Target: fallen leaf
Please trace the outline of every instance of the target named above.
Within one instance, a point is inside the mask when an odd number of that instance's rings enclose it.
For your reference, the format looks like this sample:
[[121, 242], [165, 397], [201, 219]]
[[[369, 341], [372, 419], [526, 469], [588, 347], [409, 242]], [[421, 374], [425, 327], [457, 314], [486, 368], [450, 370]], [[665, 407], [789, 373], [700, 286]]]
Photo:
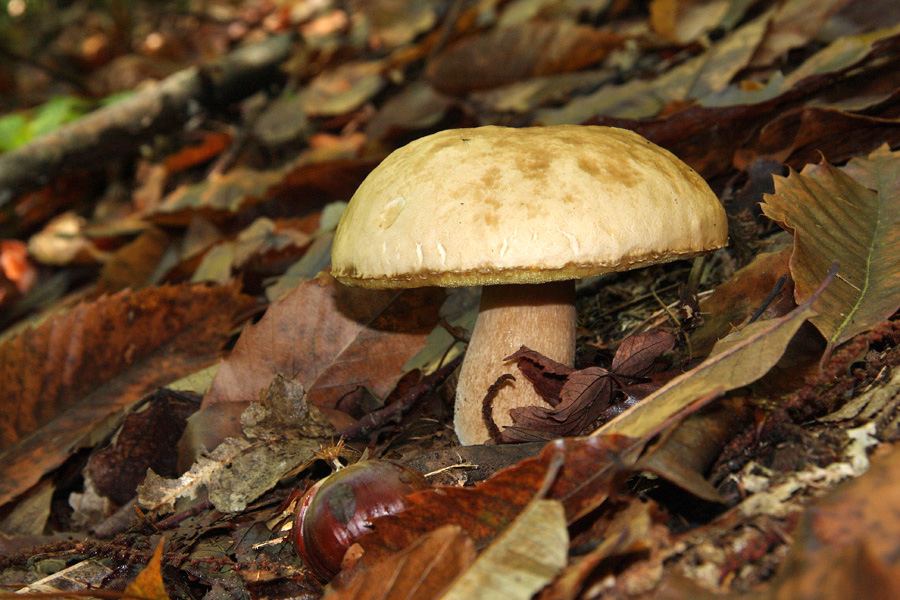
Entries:
[[148, 564], [125, 589], [122, 594], [123, 600], [169, 600], [162, 577], [162, 569], [161, 560], [165, 539], [161, 539]]
[[620, 36], [572, 21], [559, 19], [555, 21], [537, 21], [496, 29], [464, 39], [438, 54], [428, 66], [427, 73], [430, 82], [438, 91], [455, 94], [507, 84], [527, 78], [574, 71], [598, 62], [614, 48], [622, 43]]
[[586, 96], [575, 98], [562, 107], [537, 111], [535, 118], [536, 123], [547, 125], [565, 123], [584, 123], [599, 116], [627, 119], [644, 119], [659, 115], [668, 103], [676, 101], [683, 102], [700, 99], [724, 89], [734, 76], [747, 65], [766, 30], [768, 18], [767, 13], [731, 32], [699, 56], [692, 58], [651, 80], [633, 79], [625, 83], [607, 85]]
[[569, 540], [565, 515], [562, 503], [556, 500], [537, 499], [531, 502], [500, 536], [494, 540], [450, 587], [440, 598], [447, 600], [489, 599], [501, 597], [513, 600], [529, 600], [537, 592], [555, 578], [567, 563]]
[[[700, 313], [704, 316], [701, 325], [691, 333], [691, 346], [697, 356], [706, 356], [717, 341], [745, 323], [764, 303], [774, 291], [775, 296], [761, 317], [781, 317], [794, 307], [792, 282], [789, 278], [789, 261], [792, 250], [791, 246], [776, 252], [758, 254], [750, 264], [736, 272], [730, 279], [714, 289], [711, 294], [700, 300]], [[781, 276], [785, 278], [780, 290], [775, 289]]]
[[[667, 547], [671, 542], [669, 530], [663, 523], [665, 516], [660, 508], [645, 498], [640, 500], [632, 499], [620, 510], [615, 511], [603, 520], [603, 527], [592, 527], [590, 538], [592, 548], [587, 554], [573, 556], [568, 567], [550, 585], [540, 598], [550, 600], [571, 600], [581, 597], [582, 588], [597, 580], [602, 580], [605, 574], [623, 589], [631, 589], [628, 581], [623, 581], [623, 563], [627, 564], [629, 555], [639, 554], [642, 566], [649, 564], [651, 569], [661, 562]], [[578, 545], [578, 539], [572, 539], [573, 547]], [[646, 583], [646, 577], [638, 576]], [[613, 560], [620, 556], [623, 561]]]
[[380, 91], [386, 82], [382, 74], [385, 65], [380, 61], [348, 63], [321, 74], [311, 81], [301, 94], [302, 104], [305, 114], [314, 117], [342, 115], [357, 109]]
[[526, 432], [535, 432], [539, 435], [561, 437], [578, 435], [595, 422], [608, 410], [613, 399], [613, 391], [626, 388], [637, 378], [642, 378], [655, 370], [655, 363], [661, 354], [673, 348], [676, 340], [671, 333], [653, 331], [629, 337], [620, 344], [612, 361], [612, 371], [596, 366], [578, 370], [556, 362], [534, 351], [524, 347], [505, 360], [517, 360], [517, 366], [551, 408], [540, 406], [521, 407], [512, 409], [513, 426], [501, 432], [500, 440], [504, 442], [518, 442], [527, 440]]
[[110, 256], [104, 265], [98, 282], [100, 289], [108, 293], [116, 292], [126, 288], [138, 289], [152, 283], [151, 278], [169, 246], [170, 241], [168, 237], [162, 230], [155, 228], [150, 228], [131, 242], [120, 248]]
[[199, 142], [187, 145], [176, 152], [166, 157], [163, 162], [166, 173], [170, 174], [184, 171], [191, 168], [209, 161], [223, 152], [232, 143], [232, 135], [222, 132], [207, 131], [202, 133]]
[[754, 57], [753, 67], [761, 67], [773, 64], [789, 50], [806, 44], [813, 40], [827, 21], [845, 5], [849, 3], [849, 0], [790, 0], [779, 5], [772, 19], [770, 29]]
[[621, 434], [637, 438], [643, 438], [659, 430], [674, 419], [688, 411], [697, 410], [723, 393], [752, 383], [767, 373], [782, 355], [788, 343], [803, 323], [815, 314], [811, 304], [820, 297], [825, 286], [833, 280], [832, 274], [810, 299], [790, 313], [779, 319], [754, 323], [718, 341], [709, 358], [695, 368], [673, 379], [639, 403], [595, 431], [592, 435]]
[[370, 36], [370, 43], [374, 48], [385, 49], [394, 48], [408, 43], [414, 40], [417, 35], [431, 29], [436, 24], [438, 8], [441, 3], [436, 0], [381, 0], [377, 2], [362, 2], [354, 9], [362, 15], [371, 29]]
[[385, 598], [414, 598], [424, 600], [439, 598], [444, 591], [475, 559], [477, 554], [471, 538], [458, 525], [446, 525], [424, 535], [404, 550], [363, 571], [346, 581], [333, 581], [326, 597], [330, 600], [375, 600]]
[[185, 426], [187, 417], [199, 407], [200, 397], [195, 394], [174, 393], [168, 390], [158, 390], [140, 410], [128, 414], [123, 421], [112, 444], [106, 448], [94, 453], [89, 460], [86, 471], [96, 491], [121, 506], [133, 497], [137, 486], [144, 478], [148, 468], [167, 476], [176, 476], [176, 455], [172, 452]]
[[452, 523], [458, 525], [471, 536], [477, 548], [484, 548], [510, 524], [541, 488], [551, 461], [560, 453], [564, 458], [563, 465], [547, 494], [547, 498], [561, 501], [565, 509], [566, 521], [570, 523], [600, 507], [619, 486], [629, 463], [634, 460], [635, 440], [618, 436], [601, 438], [561, 439], [547, 445], [539, 457], [523, 460], [513, 466], [496, 473], [483, 482], [472, 488], [442, 487], [421, 491], [406, 497], [411, 507], [398, 514], [373, 520], [373, 532], [362, 537], [357, 541], [365, 551], [361, 560], [362, 565], [371, 565], [405, 548], [419, 537], [443, 524]]
[[389, 140], [412, 131], [425, 130], [436, 125], [453, 105], [454, 100], [436, 92], [432, 86], [423, 82], [411, 82], [382, 105], [377, 113], [368, 122], [365, 130], [370, 139]]
[[259, 322], [245, 329], [231, 354], [220, 367], [210, 391], [204, 399], [204, 406], [220, 402], [253, 400], [278, 375], [301, 382], [313, 403], [332, 408], [341, 396], [362, 384], [383, 398], [402, 374], [400, 367], [412, 356], [438, 319], [437, 314], [444, 296], [441, 290], [426, 288], [405, 291], [352, 288], [338, 284], [328, 275], [323, 275], [301, 284], [281, 301], [273, 304]]
[[0, 402], [8, 408], [0, 433], [5, 448], [0, 455], [0, 505], [16, 496], [70, 456], [77, 449], [90, 441], [93, 430], [111, 426], [107, 418], [133, 403], [151, 390], [203, 368], [215, 360], [236, 315], [247, 309], [248, 299], [233, 288], [178, 285], [123, 292], [86, 303], [0, 344]]
[[832, 163], [843, 162], [862, 153], [870, 152], [885, 144], [892, 145], [900, 144], [900, 119], [880, 117], [853, 113], [830, 107], [806, 107], [798, 109], [784, 111], [764, 126], [735, 156], [735, 165], [741, 167], [761, 157], [770, 158], [799, 169], [807, 164], [824, 159]]
[[636, 378], [645, 377], [655, 370], [656, 363], [662, 354], [673, 349], [677, 341], [675, 336], [669, 332], [657, 331], [650, 331], [630, 336], [622, 341], [618, 347], [612, 361], [611, 368], [612, 372], [617, 375], [630, 378]]
[[731, 2], [727, 0], [708, 0], [704, 1], [688, 0], [652, 0], [649, 7], [650, 13], [650, 24], [655, 32], [673, 42], [680, 44], [688, 44], [717, 27], [721, 24], [729, 10]]
[[762, 206], [764, 213], [794, 233], [795, 245], [790, 265], [798, 302], [808, 302], [814, 295], [815, 288], [834, 261], [840, 264], [837, 279], [812, 305], [818, 314], [810, 320], [822, 332], [829, 344], [826, 354], [839, 344], [885, 320], [900, 307], [900, 270], [896, 258], [900, 253], [900, 193], [891, 183], [900, 164], [900, 154], [883, 147], [864, 159], [854, 159], [842, 170], [825, 163], [807, 166], [801, 173], [792, 172], [787, 178], [776, 178], [776, 190]]
[[720, 494], [705, 478], [705, 474], [719, 456], [723, 447], [744, 427], [752, 413], [741, 399], [727, 398], [697, 413], [690, 415], [662, 436], [660, 440], [647, 449], [638, 461], [636, 468], [654, 473], [699, 498], [712, 502], [724, 502]]
[[900, 523], [895, 509], [900, 505], [900, 475], [896, 450], [884, 449], [873, 461], [867, 473], [836, 488], [809, 508], [793, 536], [794, 540], [790, 555], [774, 583], [771, 597], [777, 600], [800, 599], [836, 600], [840, 598], [896, 598], [900, 592], [900, 565], [897, 558], [900, 554]]

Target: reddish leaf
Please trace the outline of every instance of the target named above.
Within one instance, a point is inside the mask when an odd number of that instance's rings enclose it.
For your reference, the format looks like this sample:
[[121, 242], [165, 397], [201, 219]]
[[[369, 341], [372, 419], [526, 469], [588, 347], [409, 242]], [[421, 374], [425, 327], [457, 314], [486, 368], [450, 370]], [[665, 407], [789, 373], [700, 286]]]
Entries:
[[[373, 567], [360, 573], [345, 583], [341, 577], [331, 585], [336, 592], [328, 596], [333, 600], [357, 600], [391, 598], [414, 598], [424, 600], [438, 597], [475, 559], [477, 554], [471, 538], [457, 525], [444, 525], [420, 538], [403, 551], [391, 556]], [[352, 547], [348, 553], [354, 553]]]
[[676, 340], [675, 336], [671, 333], [659, 331], [651, 331], [628, 337], [619, 345], [613, 358], [611, 369], [615, 374], [630, 377], [642, 377], [648, 375], [654, 368], [656, 361], [663, 353], [671, 350], [675, 346]]
[[516, 408], [510, 411], [515, 427], [501, 433], [501, 440], [506, 442], [523, 440], [524, 436], [516, 432], [516, 429], [532, 430], [545, 434], [564, 437], [576, 435], [596, 421], [609, 404], [612, 397], [612, 386], [608, 371], [600, 367], [591, 367], [571, 373], [566, 379], [554, 408], [550, 409], [539, 406], [531, 406]]
[[0, 505], [25, 490], [89, 439], [89, 434], [99, 423], [152, 390], [213, 363], [236, 314], [246, 309], [249, 300], [234, 288], [179, 285], [124, 292], [79, 305], [67, 313], [24, 332], [0, 345], [0, 403], [6, 408], [0, 438], [6, 446], [36, 431], [25, 440], [0, 454]]
[[539, 395], [552, 406], [556, 406], [559, 402], [561, 393], [567, 377], [572, 373], [574, 369], [551, 359], [538, 352], [523, 346], [503, 361], [517, 361], [517, 366], [522, 373], [532, 384]]
[[515, 518], [541, 488], [551, 460], [562, 453], [564, 463], [546, 498], [563, 501], [568, 522], [572, 522], [604, 504], [620, 484], [620, 478], [633, 460], [634, 440], [619, 436], [605, 438], [558, 440], [548, 445], [539, 457], [528, 459], [497, 473], [474, 488], [442, 487], [417, 493], [407, 497], [411, 507], [404, 512], [374, 520], [372, 533], [362, 537], [359, 542], [365, 552], [361, 560], [363, 564], [370, 565], [406, 547], [420, 536], [447, 523], [457, 524], [471, 536], [478, 548], [483, 548]]
[[164, 164], [167, 173], [176, 173], [208, 161], [217, 156], [228, 147], [232, 140], [232, 136], [226, 133], [209, 131], [211, 132], [204, 132], [199, 143], [186, 146], [165, 159]]

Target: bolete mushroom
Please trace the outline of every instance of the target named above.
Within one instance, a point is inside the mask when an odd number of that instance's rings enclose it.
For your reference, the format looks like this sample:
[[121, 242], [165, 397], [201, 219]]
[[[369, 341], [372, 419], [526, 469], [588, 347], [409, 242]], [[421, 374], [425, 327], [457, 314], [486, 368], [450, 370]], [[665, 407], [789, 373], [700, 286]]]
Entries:
[[[419, 139], [391, 153], [362, 183], [350, 201], [336, 231], [332, 252], [332, 275], [345, 284], [374, 288], [483, 285], [478, 317], [460, 373], [455, 406], [455, 430], [462, 444], [482, 443], [489, 437], [482, 415], [482, 402], [490, 386], [504, 373], [517, 374], [517, 368], [503, 360], [524, 345], [562, 363], [573, 365], [575, 345], [575, 278], [688, 258], [725, 245], [728, 225], [723, 207], [703, 179], [675, 156], [631, 131], [608, 127], [566, 125], [517, 129], [493, 126], [443, 131]], [[500, 388], [493, 401], [493, 418], [499, 427], [513, 423], [508, 412], [515, 407], [546, 404], [522, 376]]]

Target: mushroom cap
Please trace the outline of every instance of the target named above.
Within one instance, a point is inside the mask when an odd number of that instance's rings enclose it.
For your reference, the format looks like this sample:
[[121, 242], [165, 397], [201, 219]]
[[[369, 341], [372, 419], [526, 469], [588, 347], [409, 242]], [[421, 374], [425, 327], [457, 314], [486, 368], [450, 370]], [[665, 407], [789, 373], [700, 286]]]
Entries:
[[671, 153], [628, 130], [607, 127], [564, 125], [528, 128], [484, 127], [443, 131], [418, 139], [390, 154], [361, 184], [347, 207], [338, 226], [332, 249], [332, 275], [345, 284], [375, 288], [486, 285], [505, 283], [535, 283], [571, 279], [686, 258], [726, 245], [728, 224], [722, 206], [703, 178]]

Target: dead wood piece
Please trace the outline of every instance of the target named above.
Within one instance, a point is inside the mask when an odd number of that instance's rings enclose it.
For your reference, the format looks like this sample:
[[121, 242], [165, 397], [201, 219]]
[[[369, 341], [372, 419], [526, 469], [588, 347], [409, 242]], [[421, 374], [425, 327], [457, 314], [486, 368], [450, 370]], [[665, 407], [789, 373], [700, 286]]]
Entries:
[[95, 111], [76, 121], [47, 134], [16, 150], [0, 156], [0, 208], [22, 193], [39, 188], [65, 172], [100, 164], [112, 157], [131, 155], [152, 136], [182, 124], [200, 108], [228, 105], [252, 94], [275, 80], [280, 64], [290, 56], [292, 44], [291, 35], [278, 35], [258, 44], [239, 49], [219, 61], [199, 67], [187, 68], [130, 97]]

